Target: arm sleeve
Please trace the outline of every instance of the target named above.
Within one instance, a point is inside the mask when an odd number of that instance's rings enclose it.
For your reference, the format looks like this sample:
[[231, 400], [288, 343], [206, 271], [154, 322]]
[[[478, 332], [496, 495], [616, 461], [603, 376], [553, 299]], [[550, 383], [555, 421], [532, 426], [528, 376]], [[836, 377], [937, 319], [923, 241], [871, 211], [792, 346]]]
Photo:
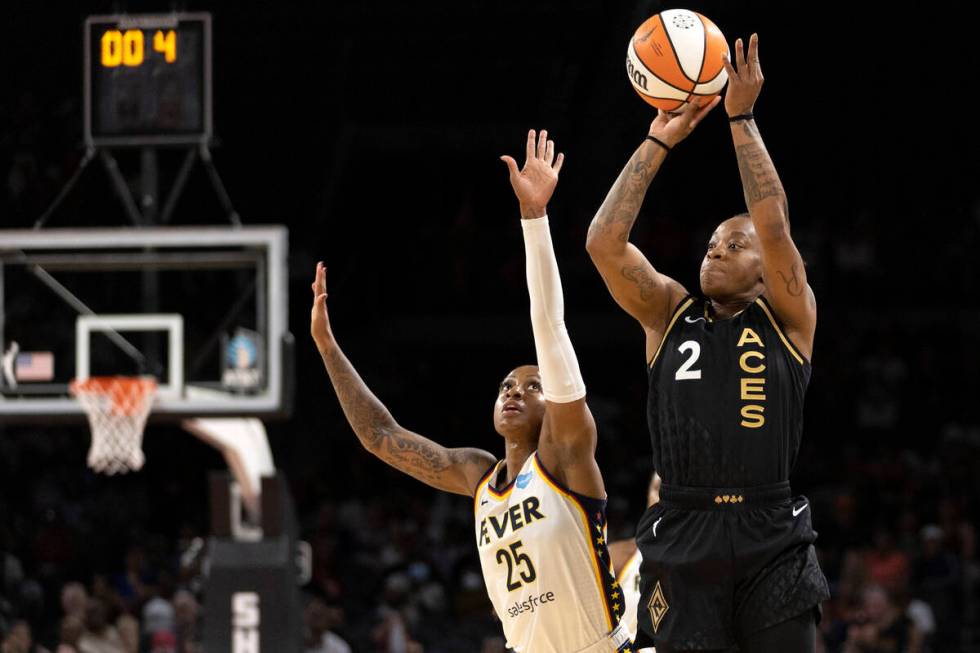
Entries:
[[521, 221], [525, 243], [527, 284], [530, 298], [531, 319], [538, 365], [542, 379], [543, 393], [546, 400], [555, 403], [568, 403], [586, 396], [586, 390], [577, 359], [564, 322], [564, 308], [561, 282], [551, 238], [548, 217]]

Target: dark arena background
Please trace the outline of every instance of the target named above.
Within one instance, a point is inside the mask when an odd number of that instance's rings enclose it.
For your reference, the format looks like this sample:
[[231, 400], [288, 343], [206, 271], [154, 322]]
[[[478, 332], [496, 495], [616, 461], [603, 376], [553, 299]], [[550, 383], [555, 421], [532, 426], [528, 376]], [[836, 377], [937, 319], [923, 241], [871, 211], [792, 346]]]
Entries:
[[[504, 652], [473, 545], [472, 504], [464, 497], [436, 492], [379, 462], [362, 449], [344, 418], [309, 334], [310, 285], [317, 260], [327, 263], [331, 324], [347, 355], [401, 424], [445, 444], [503, 451], [490, 419], [498, 382], [511, 368], [534, 360], [518, 210], [500, 154], [521, 158], [527, 130], [546, 128], [567, 157], [549, 213], [564, 286], [566, 316], [599, 428], [598, 460], [609, 492], [609, 539], [632, 537], [651, 469], [642, 332], [612, 301], [584, 248], [587, 227], [621, 167], [646, 133], [654, 112], [635, 95], [624, 73], [625, 44], [641, 21], [664, 8], [685, 7], [708, 15], [731, 41], [758, 31], [765, 84], [754, 113], [789, 196], [791, 223], [820, 309], [803, 441], [791, 481], [811, 502], [819, 556], [833, 592], [819, 627], [822, 652], [980, 652], [980, 564], [976, 529], [980, 512], [980, 148], [974, 99], [978, 57], [967, 3], [805, 3], [746, 1], [668, 3], [589, 0], [332, 0], [328, 2], [11, 2], [4, 5], [0, 39], [0, 230], [32, 229], [84, 161], [83, 24], [88, 15], [209, 11], [213, 22], [213, 168], [242, 224], [288, 226], [288, 325], [296, 344], [281, 364], [292, 414], [264, 420], [273, 458], [295, 505], [295, 538], [309, 544], [307, 573], [292, 615], [282, 617], [304, 642], [262, 651], [481, 653]], [[228, 469], [221, 452], [152, 413], [143, 444], [147, 463], [137, 472], [106, 477], [85, 466], [91, 433], [82, 419], [3, 420], [0, 427], [0, 652], [201, 652], [213, 623], [249, 623], [207, 612], [208, 573], [218, 574], [212, 474]], [[632, 238], [658, 268], [694, 289], [708, 235], [720, 220], [745, 210], [734, 153], [722, 107], [671, 153], [649, 192]], [[39, 231], [87, 227], [134, 228], [98, 158], [84, 171]], [[207, 167], [197, 163], [169, 216], [169, 226], [233, 226]], [[6, 330], [36, 330], [55, 342], [75, 336], [74, 313], [17, 324], [18, 309], [52, 299], [48, 289], [26, 291], [11, 274], [4, 285]], [[184, 161], [184, 149], [160, 146], [155, 156], [161, 203]], [[855, 627], [916, 628], [919, 647], [880, 637], [876, 645], [855, 643]], [[140, 149], [115, 148], [121, 178], [137, 198], [143, 192]], [[186, 291], [163, 278], [153, 292], [164, 305]], [[183, 315], [214, 310], [205, 299]]]

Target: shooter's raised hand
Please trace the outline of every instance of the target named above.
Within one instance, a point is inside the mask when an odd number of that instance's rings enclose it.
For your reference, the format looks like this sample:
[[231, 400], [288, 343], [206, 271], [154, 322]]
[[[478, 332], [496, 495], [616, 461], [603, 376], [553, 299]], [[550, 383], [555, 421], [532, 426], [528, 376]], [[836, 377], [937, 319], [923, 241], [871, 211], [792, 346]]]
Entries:
[[752, 34], [749, 40], [747, 56], [744, 51], [742, 39], [736, 39], [734, 46], [734, 53], [737, 70], [727, 55], [723, 55], [723, 63], [728, 74], [728, 86], [725, 97], [725, 109], [729, 116], [745, 115], [752, 112], [755, 103], [760, 93], [764, 80], [759, 59], [758, 34]]

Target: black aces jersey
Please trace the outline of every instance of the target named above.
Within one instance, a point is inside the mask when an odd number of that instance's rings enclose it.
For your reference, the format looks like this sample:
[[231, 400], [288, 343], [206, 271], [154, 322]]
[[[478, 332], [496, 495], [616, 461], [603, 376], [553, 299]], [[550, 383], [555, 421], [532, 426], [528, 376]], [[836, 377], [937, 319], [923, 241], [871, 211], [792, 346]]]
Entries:
[[720, 487], [749, 487], [787, 481], [798, 452], [802, 434], [804, 399], [811, 367], [784, 334], [770, 305], [761, 297], [742, 312], [727, 320], [709, 319], [705, 299], [688, 297], [679, 305], [672, 316], [663, 341], [649, 365], [648, 423], [652, 442], [654, 467], [666, 483], [681, 486]]

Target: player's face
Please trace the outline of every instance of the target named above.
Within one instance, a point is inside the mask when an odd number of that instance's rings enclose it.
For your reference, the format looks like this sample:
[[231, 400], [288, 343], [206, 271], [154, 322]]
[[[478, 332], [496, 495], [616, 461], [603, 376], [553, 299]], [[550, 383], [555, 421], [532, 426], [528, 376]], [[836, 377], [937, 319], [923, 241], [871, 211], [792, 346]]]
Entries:
[[497, 432], [505, 436], [538, 436], [543, 422], [545, 410], [545, 402], [542, 390], [541, 379], [537, 366], [527, 365], [514, 369], [501, 381], [494, 409], [494, 425]]
[[700, 283], [702, 291], [709, 298], [722, 300], [750, 293], [758, 286], [758, 293], [762, 292], [762, 266], [760, 246], [750, 218], [738, 216], [727, 220], [720, 224], [709, 240], [707, 250], [700, 269]]

